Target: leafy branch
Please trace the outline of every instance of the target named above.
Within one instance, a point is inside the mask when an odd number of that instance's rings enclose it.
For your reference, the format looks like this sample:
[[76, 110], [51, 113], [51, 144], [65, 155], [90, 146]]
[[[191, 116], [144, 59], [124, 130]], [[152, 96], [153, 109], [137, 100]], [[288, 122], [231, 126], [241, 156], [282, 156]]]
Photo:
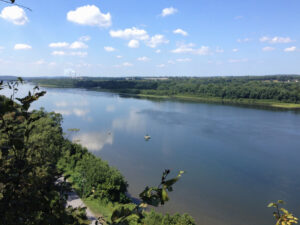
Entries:
[[272, 207], [276, 209], [276, 211], [272, 213], [277, 222], [276, 221], [276, 225], [288, 225], [297, 224], [298, 222], [298, 218], [293, 215], [294, 214], [287, 212], [289, 211], [283, 208], [280, 208], [280, 205], [285, 204], [285, 202], [281, 200], [278, 200], [277, 203], [272, 202], [268, 204], [268, 207]]
[[138, 205], [132, 209], [123, 206], [115, 210], [114, 211], [111, 217], [112, 225], [121, 224], [128, 224], [128, 218], [133, 216], [137, 218], [138, 221], [141, 221], [144, 217], [143, 212], [148, 206], [148, 205], [156, 207], [160, 205], [164, 205], [169, 200], [168, 193], [173, 191], [173, 186], [181, 177], [184, 173], [184, 171], [180, 171], [177, 176], [171, 179], [167, 180], [168, 175], [170, 174], [170, 170], [166, 169], [163, 173], [160, 184], [156, 187], [146, 187], [144, 191], [139, 195], [142, 202]]

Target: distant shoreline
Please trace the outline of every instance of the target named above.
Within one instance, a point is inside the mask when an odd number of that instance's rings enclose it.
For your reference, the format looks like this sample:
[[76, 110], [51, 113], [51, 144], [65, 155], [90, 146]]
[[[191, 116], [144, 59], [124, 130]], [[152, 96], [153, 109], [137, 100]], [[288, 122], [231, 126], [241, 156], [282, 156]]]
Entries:
[[[203, 97], [199, 96], [179, 95], [160, 95], [140, 94], [136, 94], [114, 91], [106, 89], [92, 88], [82, 88], [86, 90], [91, 90], [101, 92], [108, 92], [115, 93], [121, 95], [135, 97], [145, 98], [152, 99], [175, 100], [183, 100], [188, 102], [207, 103], [231, 104], [234, 105], [255, 106], [259, 106], [271, 108], [275, 109], [300, 110], [300, 104], [288, 103], [277, 101], [265, 99], [242, 99], [244, 98], [236, 99], [229, 99], [217, 97]], [[62, 86], [47, 84], [39, 84], [40, 87], [51, 88], [70, 88], [79, 89], [71, 86], [63, 85]]]

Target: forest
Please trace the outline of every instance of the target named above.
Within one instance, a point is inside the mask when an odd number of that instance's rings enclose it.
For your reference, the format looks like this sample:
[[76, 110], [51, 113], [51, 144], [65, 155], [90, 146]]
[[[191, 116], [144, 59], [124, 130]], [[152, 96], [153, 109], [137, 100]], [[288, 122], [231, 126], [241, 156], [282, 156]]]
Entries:
[[192, 97], [202, 99], [226, 100], [228, 101], [245, 100], [249, 102], [253, 100], [261, 101], [265, 100], [273, 102], [300, 104], [300, 76], [294, 75], [277, 75], [273, 76], [254, 76], [232, 77], [177, 77], [155, 78], [102, 78], [82, 77], [71, 79], [72, 78], [49, 79], [34, 79], [30, 81], [43, 86], [56, 87], [65, 87], [82, 88], [114, 92], [126, 94], [171, 97]]

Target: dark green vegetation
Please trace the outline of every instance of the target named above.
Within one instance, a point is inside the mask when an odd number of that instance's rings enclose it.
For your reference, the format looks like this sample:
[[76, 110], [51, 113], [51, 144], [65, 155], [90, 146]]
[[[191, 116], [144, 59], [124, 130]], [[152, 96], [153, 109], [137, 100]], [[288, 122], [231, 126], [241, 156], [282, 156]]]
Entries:
[[[66, 194], [69, 190], [68, 185], [64, 182], [56, 182], [60, 175], [56, 168], [56, 164], [61, 155], [61, 147], [64, 140], [62, 134], [60, 123], [62, 119], [60, 115], [52, 113], [47, 113], [42, 110], [38, 111], [28, 112], [30, 104], [46, 93], [42, 92], [34, 92], [21, 99], [17, 99], [20, 105], [13, 101], [17, 88], [18, 83], [11, 82], [7, 85], [12, 91], [12, 96], [10, 100], [0, 95], [0, 204], [0, 224], [71, 224], [75, 225], [83, 224], [87, 224], [84, 209], [65, 209], [66, 198]], [[3, 87], [1, 82], [0, 89]]]
[[115, 92], [134, 95], [156, 97], [170, 97], [196, 101], [209, 101], [216, 102], [265, 105], [275, 107], [300, 108], [300, 76], [295, 75], [277, 76], [256, 76], [234, 77], [220, 77], [198, 78], [145, 78], [117, 78], [113, 79], [103, 78], [86, 78], [70, 79], [66, 78], [60, 79], [43, 79], [33, 80], [33, 82], [50, 87], [65, 87], [82, 88]]
[[[164, 204], [168, 199], [167, 191], [172, 191], [172, 185], [177, 182], [182, 172], [175, 178], [168, 180], [166, 178], [170, 171], [165, 171], [160, 185], [155, 188], [147, 188], [141, 194], [142, 203], [138, 205], [134, 204], [126, 195], [128, 185], [119, 171], [111, 167], [104, 161], [90, 153], [80, 145], [72, 143], [64, 137], [61, 125], [62, 118], [60, 114], [45, 112], [43, 109], [39, 110], [29, 111], [31, 103], [37, 100], [46, 93], [36, 88], [23, 98], [14, 98], [22, 79], [18, 81], [11, 81], [5, 84], [0, 83], [0, 89], [7, 88], [11, 90], [11, 99], [0, 95], [0, 216], [0, 224], [24, 224], [28, 225], [41, 224], [58, 224], [79, 225], [88, 224], [84, 208], [74, 209], [70, 207], [65, 208], [68, 193], [71, 189], [70, 184], [58, 178], [64, 175], [86, 203], [90, 204], [92, 209], [98, 209], [102, 206], [109, 208], [105, 218], [109, 224], [172, 224], [176, 225], [195, 224], [194, 220], [189, 215], [161, 215], [154, 212], [148, 213], [144, 211], [146, 204], [156, 206]], [[103, 211], [96, 211], [99, 215]]]

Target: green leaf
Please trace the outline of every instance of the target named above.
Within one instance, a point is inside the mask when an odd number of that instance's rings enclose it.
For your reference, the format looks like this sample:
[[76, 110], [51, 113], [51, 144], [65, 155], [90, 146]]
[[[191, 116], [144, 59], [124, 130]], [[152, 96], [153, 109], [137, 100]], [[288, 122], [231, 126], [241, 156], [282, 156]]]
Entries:
[[276, 207], [277, 205], [278, 204], [271, 202], [273, 203], [269, 203], [267, 207]]

